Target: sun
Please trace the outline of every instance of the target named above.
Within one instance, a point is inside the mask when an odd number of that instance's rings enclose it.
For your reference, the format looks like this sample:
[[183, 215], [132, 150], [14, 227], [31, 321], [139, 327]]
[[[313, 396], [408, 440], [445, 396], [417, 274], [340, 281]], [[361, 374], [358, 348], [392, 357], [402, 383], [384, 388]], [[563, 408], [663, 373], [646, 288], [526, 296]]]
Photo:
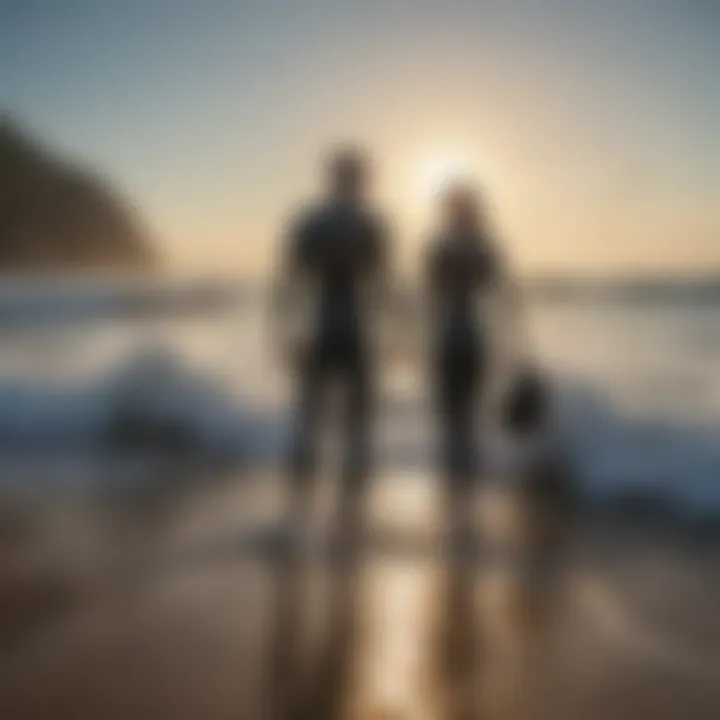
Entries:
[[473, 170], [467, 156], [457, 152], [438, 152], [426, 156], [418, 165], [415, 175], [416, 194], [422, 202], [435, 199], [447, 184], [455, 180], [470, 180], [473, 174]]

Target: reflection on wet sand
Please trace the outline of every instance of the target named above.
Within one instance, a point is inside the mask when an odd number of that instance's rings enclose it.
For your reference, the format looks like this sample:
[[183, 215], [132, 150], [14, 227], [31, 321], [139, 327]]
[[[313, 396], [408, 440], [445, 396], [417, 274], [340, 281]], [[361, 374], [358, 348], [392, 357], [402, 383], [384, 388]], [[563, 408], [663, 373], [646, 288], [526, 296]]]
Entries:
[[[275, 720], [294, 720], [335, 718], [340, 716], [355, 644], [356, 568], [351, 560], [333, 567], [327, 572], [311, 563], [292, 557], [279, 563], [275, 580], [274, 617], [270, 627], [268, 671], [268, 692], [269, 716]], [[323, 627], [317, 628], [318, 613], [324, 620]]]
[[[537, 539], [527, 535], [532, 524], [518, 525], [523, 513], [516, 513], [515, 527], [505, 518], [502, 537], [493, 537], [492, 526], [488, 538], [490, 553], [481, 559], [471, 547], [448, 546], [443, 553], [439, 542], [428, 543], [426, 534], [437, 520], [435, 496], [431, 487], [397, 482], [379, 498], [381, 509], [395, 508], [395, 533], [380, 531], [354, 553], [330, 563], [297, 556], [283, 558], [276, 567], [275, 614], [270, 642], [269, 694], [273, 719], [338, 718], [358, 719], [397, 718], [463, 720], [487, 715], [499, 718], [520, 717], [516, 700], [522, 696], [523, 670], [543, 636], [543, 628], [558, 600], [553, 594], [557, 577], [522, 549], [524, 544], [537, 549]], [[507, 552], [510, 538], [514, 541], [512, 557]]]
[[550, 508], [536, 506], [527, 499], [499, 488], [483, 488], [475, 502], [478, 512], [471, 537], [482, 537], [481, 555], [464, 553], [447, 558], [443, 565], [443, 591], [438, 609], [439, 623], [437, 658], [441, 674], [438, 684], [443, 690], [444, 699], [441, 717], [447, 720], [467, 720], [480, 717], [504, 719], [528, 717], [522, 704], [528, 697], [528, 679], [534, 675], [537, 655], [547, 651], [542, 645], [552, 613], [557, 610], [562, 578], [553, 556], [559, 549], [558, 544], [546, 542], [537, 532], [560, 519], [550, 517]]
[[[431, 552], [430, 533], [435, 517], [435, 489], [429, 482], [402, 480], [379, 489], [373, 515], [387, 524], [385, 533], [379, 531], [376, 546], [371, 535], [361, 590], [363, 634], [358, 649], [357, 673], [350, 695], [350, 709], [348, 715], [352, 720], [366, 718], [417, 718], [421, 720], [436, 717], [437, 691], [432, 665], [431, 628], [437, 589], [437, 557]], [[395, 539], [388, 525], [398, 533]]]
[[[720, 589], [710, 569], [716, 555], [680, 554], [672, 542], [657, 565], [658, 541], [623, 540], [621, 554], [606, 553], [601, 564], [592, 557], [594, 588], [613, 603], [595, 607], [578, 588], [577, 556], [570, 564], [563, 555], [568, 545], [563, 515], [535, 499], [487, 485], [479, 494], [474, 529], [479, 542], [445, 543], [439, 528], [437, 486], [426, 477], [389, 478], [375, 487], [363, 537], [341, 554], [320, 526], [317, 543], [302, 553], [274, 540], [276, 525], [258, 518], [258, 505], [247, 484], [227, 484], [222, 495], [189, 504], [181, 517], [163, 519], [163, 540], [145, 545], [140, 563], [110, 563], [99, 569], [63, 558], [56, 531], [32, 546], [33, 566], [3, 545], [3, 608], [14, 598], [33, 612], [19, 631], [0, 636], [0, 718], [39, 720], [49, 717], [83, 719], [247, 720], [367, 720], [405, 718], [415, 720], [629, 718], [703, 718], [720, 703], [710, 666], [718, 656], [712, 607]], [[22, 597], [36, 596], [51, 576], [63, 599], [30, 606]], [[641, 632], [610, 632], [607, 608], [621, 610], [622, 628], [633, 630], [634, 618], [644, 611]], [[591, 535], [597, 546], [615, 538], [599, 531]], [[277, 508], [263, 481], [256, 487]], [[704, 605], [692, 588], [710, 593]], [[23, 577], [10, 570], [20, 564]], [[73, 533], [73, 549], [82, 543]]]

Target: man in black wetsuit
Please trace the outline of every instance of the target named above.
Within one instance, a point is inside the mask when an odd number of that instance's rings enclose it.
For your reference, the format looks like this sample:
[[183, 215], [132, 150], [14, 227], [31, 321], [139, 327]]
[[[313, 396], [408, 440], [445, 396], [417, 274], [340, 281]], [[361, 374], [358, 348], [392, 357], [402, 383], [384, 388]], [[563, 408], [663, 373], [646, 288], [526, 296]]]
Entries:
[[[296, 513], [303, 508], [310, 478], [315, 474], [319, 430], [323, 416], [323, 403], [330, 381], [336, 382], [343, 395], [344, 462], [342, 467], [344, 519], [357, 518], [369, 467], [369, 430], [374, 375], [371, 333], [372, 300], [377, 298], [376, 288], [386, 271], [387, 255], [385, 231], [382, 221], [370, 208], [367, 199], [369, 168], [365, 156], [355, 149], [344, 149], [334, 153], [327, 162], [328, 194], [324, 201], [301, 212], [291, 227], [284, 255], [283, 288], [302, 287], [310, 301], [309, 322], [303, 341], [291, 348], [297, 393], [297, 400], [290, 463]], [[287, 293], [281, 313], [288, 315], [298, 310], [290, 306]]]

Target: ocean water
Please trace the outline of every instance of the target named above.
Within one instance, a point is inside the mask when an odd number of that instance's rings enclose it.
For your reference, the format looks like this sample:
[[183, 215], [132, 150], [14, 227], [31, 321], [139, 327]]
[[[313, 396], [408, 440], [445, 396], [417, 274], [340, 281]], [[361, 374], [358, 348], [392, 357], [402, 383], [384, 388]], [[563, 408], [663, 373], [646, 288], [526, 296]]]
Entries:
[[[287, 420], [287, 389], [279, 364], [274, 363], [260, 296], [242, 288], [192, 284], [82, 283], [36, 281], [0, 283], [0, 459], [27, 462], [91, 456], [108, 452], [108, 440], [122, 415], [161, 425], [170, 422], [189, 429], [199, 449], [208, 455], [246, 461], [250, 457], [278, 457]], [[602, 292], [528, 293], [528, 324], [533, 352], [552, 379], [557, 405], [557, 435], [585, 497], [598, 502], [626, 498], [653, 501], [693, 517], [720, 517], [720, 297], [708, 292], [627, 293], [607, 288]]]
[[597, 499], [620, 497], [655, 500], [697, 517], [717, 515], [720, 502], [720, 298], [699, 293], [697, 297], [671, 293], [665, 297], [613, 297], [611, 293], [587, 296], [580, 295], [531, 303], [532, 331], [537, 353], [554, 378], [560, 403], [560, 419], [564, 441], [586, 492]]

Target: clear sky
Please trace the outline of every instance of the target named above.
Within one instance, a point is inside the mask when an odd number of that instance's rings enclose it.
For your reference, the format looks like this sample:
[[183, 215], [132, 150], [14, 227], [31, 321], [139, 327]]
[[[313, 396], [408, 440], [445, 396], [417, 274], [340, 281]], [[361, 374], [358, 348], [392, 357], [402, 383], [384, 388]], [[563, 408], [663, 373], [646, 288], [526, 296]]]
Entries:
[[265, 263], [289, 206], [319, 189], [318, 161], [329, 141], [357, 139], [371, 148], [376, 159], [380, 198], [394, 216], [404, 252], [415, 255], [430, 208], [432, 184], [444, 168], [456, 165], [481, 177], [496, 207], [499, 225], [517, 265], [528, 271], [633, 272], [720, 271], [720, 0], [353, 0], [0, 0], [0, 108], [17, 116], [48, 141], [104, 170], [143, 211], [171, 265], [182, 269], [240, 271]]

